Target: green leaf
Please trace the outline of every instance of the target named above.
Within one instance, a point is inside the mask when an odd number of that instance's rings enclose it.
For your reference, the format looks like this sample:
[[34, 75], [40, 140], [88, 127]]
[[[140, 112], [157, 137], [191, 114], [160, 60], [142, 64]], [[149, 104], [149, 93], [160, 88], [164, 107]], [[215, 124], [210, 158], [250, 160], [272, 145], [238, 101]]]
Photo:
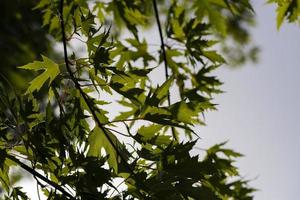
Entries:
[[208, 59], [214, 63], [223, 63], [225, 62], [224, 58], [215, 51], [204, 51], [203, 54], [204, 56], [208, 58]]
[[286, 15], [286, 13], [289, 7], [291, 2], [287, 1], [286, 2], [282, 2], [280, 6], [278, 6], [277, 11], [277, 29], [279, 29], [282, 24], [283, 21]]
[[125, 12], [124, 15], [125, 17], [131, 24], [136, 25], [146, 25], [147, 20], [146, 16], [145, 16], [138, 10], [137, 9], [125, 8]]
[[[107, 137], [106, 135], [105, 134], [101, 128], [97, 127], [95, 127], [93, 131], [91, 133], [88, 139], [89, 147], [88, 156], [97, 157], [101, 157], [101, 149], [103, 148], [105, 151], [108, 156], [109, 154], [108, 160], [109, 166], [113, 168], [116, 173], [118, 172], [118, 159], [117, 152], [113, 145], [110, 142], [111, 139], [116, 146], [119, 144], [118, 140], [111, 132], [107, 131], [106, 130]], [[110, 138], [110, 140], [108, 139], [107, 136]]]
[[207, 153], [211, 155], [214, 154], [215, 154], [219, 152], [223, 153], [225, 155], [230, 158], [231, 157], [239, 157], [243, 156], [243, 155], [230, 149], [221, 148], [228, 142], [226, 141], [227, 142], [223, 142], [219, 144], [217, 144], [211, 147], [207, 150]]
[[55, 62], [44, 56], [42, 56], [43, 60], [44, 61], [35, 61], [26, 65], [17, 68], [23, 69], [37, 71], [44, 70], [44, 72], [31, 81], [29, 86], [25, 94], [33, 93], [35, 91], [39, 91], [44, 84], [49, 78], [49, 86], [51, 83], [56, 77], [60, 72], [58, 64], [55, 63]]
[[198, 113], [194, 110], [193, 110], [190, 108], [189, 107], [185, 102], [180, 102], [179, 107], [177, 113], [177, 117], [178, 121], [179, 121], [189, 124], [193, 124], [194, 122], [193, 118], [197, 117], [198, 115]]
[[39, 9], [43, 8], [47, 6], [51, 3], [51, 0], [42, 0], [32, 9]]
[[9, 192], [10, 188], [9, 172], [9, 168], [6, 163], [6, 155], [7, 155], [6, 151], [2, 150], [1, 148], [0, 150], [0, 182], [2, 187], [8, 192]]
[[171, 141], [171, 136], [165, 135], [159, 133], [160, 131], [163, 127], [163, 125], [155, 124], [153, 124], [149, 126], [143, 126], [136, 132], [138, 132], [136, 136], [135, 137], [143, 143], [149, 143], [155, 145], [169, 145], [172, 140]]
[[224, 36], [227, 32], [226, 27], [227, 29], [226, 25], [226, 22], [224, 18], [225, 17], [221, 15], [220, 12], [212, 8], [210, 8], [208, 12], [209, 12], [209, 18], [211, 22], [220, 33], [220, 34]]
[[154, 125], [146, 126], [142, 126], [138, 131], [138, 133], [142, 136], [146, 138], [144, 139], [149, 139], [155, 136], [155, 135], [158, 131], [162, 129], [163, 126], [162, 125], [152, 124]]
[[101, 78], [97, 75], [95, 74], [95, 70], [91, 69], [90, 71], [89, 69], [89, 75], [92, 82], [97, 89], [97, 85], [98, 86], [103, 90], [110, 94], [112, 94], [112, 92], [107, 82]]
[[185, 38], [185, 34], [182, 27], [180, 25], [178, 21], [179, 20], [172, 19], [171, 22], [172, 27], [176, 38], [181, 39], [179, 40], [184, 40]]
[[150, 93], [148, 96], [145, 101], [145, 108], [147, 108], [147, 105], [156, 106], [157, 106], [163, 102], [167, 97], [171, 86], [174, 80], [174, 77], [171, 77], [166, 81], [159, 87], [157, 87], [157, 88], [152, 95]]
[[227, 32], [226, 27], [227, 29], [225, 17], [219, 10], [212, 6], [209, 0], [199, 0], [195, 2], [194, 5], [197, 10], [196, 9], [196, 14], [199, 19], [203, 18], [204, 16], [208, 16], [210, 22], [215, 28], [222, 36], [225, 36]]
[[128, 119], [131, 115], [132, 116], [136, 113], [136, 109], [131, 109], [133, 110], [122, 112], [121, 111], [119, 115], [115, 117], [113, 121], [120, 121]]

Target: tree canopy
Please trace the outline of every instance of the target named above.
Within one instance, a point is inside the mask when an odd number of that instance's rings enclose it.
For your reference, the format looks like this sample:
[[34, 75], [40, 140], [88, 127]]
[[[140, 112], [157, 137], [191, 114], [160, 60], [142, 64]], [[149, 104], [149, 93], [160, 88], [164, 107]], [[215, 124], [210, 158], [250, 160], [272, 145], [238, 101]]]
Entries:
[[[179, 1], [133, 0], [92, 1], [78, 0], [40, 0], [32, 9], [41, 13], [43, 30], [47, 30], [49, 36], [42, 33], [36, 39], [38, 46], [33, 42], [28, 45], [12, 35], [16, 46], [26, 45], [28, 49], [21, 52], [21, 56], [30, 57], [25, 54], [36, 48], [44, 49], [49, 43], [49, 37], [61, 44], [61, 56], [57, 57], [46, 51], [36, 60], [18, 67], [19, 71], [31, 71], [37, 74], [29, 83], [26, 91], [15, 89], [13, 80], [4, 76], [0, 76], [0, 183], [4, 190], [2, 199], [30, 199], [20, 188], [15, 186], [10, 172], [13, 167], [22, 168], [34, 177], [39, 189], [47, 199], [196, 199], [253, 199], [254, 188], [248, 185], [248, 181], [243, 179], [234, 163], [241, 154], [225, 147], [225, 143], [217, 144], [204, 151], [205, 155], [201, 156], [194, 152], [199, 135], [196, 126], [205, 125], [204, 116], [207, 111], [216, 110], [216, 104], [213, 100], [214, 95], [222, 92], [220, 88], [222, 82], [212, 74], [218, 68], [231, 61], [240, 63], [251, 57], [255, 59], [256, 46], [251, 46], [249, 28], [254, 22], [254, 10], [248, 0], [183, 0]], [[277, 3], [277, 23], [279, 27], [285, 19], [292, 22], [299, 21], [299, 0], [283, 1], [270, 0], [269, 3]], [[29, 22], [16, 13], [16, 18], [26, 23], [23, 28], [40, 32], [41, 24], [31, 26]], [[78, 52], [72, 44], [75, 40], [81, 42], [86, 52]], [[165, 78], [160, 83], [152, 77], [159, 74]], [[14, 60], [14, 57], [7, 56], [7, 60]], [[7, 22], [0, 22], [9, 27]]]

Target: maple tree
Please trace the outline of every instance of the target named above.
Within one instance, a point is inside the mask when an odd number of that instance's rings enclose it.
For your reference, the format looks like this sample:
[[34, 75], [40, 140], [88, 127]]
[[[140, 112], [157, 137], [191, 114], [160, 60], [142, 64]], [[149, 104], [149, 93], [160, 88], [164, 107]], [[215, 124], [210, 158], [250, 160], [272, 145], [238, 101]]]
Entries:
[[[35, 179], [39, 188], [48, 199], [240, 199], [252, 199], [255, 190], [248, 185], [248, 181], [241, 178], [234, 162], [241, 154], [224, 147], [225, 143], [215, 145], [207, 150], [204, 157], [192, 154], [198, 138], [197, 125], [204, 125], [203, 115], [208, 111], [217, 109], [212, 96], [221, 92], [220, 87], [222, 83], [211, 73], [224, 64], [226, 60], [236, 60], [227, 50], [233, 43], [240, 48], [231, 51], [242, 51], [238, 59], [243, 61], [249, 53], [243, 51], [242, 46], [250, 43], [248, 29], [253, 19], [253, 9], [248, 0], [219, 0], [169, 1], [121, 0], [106, 1], [64, 0], [42, 0], [33, 8], [43, 12], [43, 25], [55, 40], [62, 43], [62, 60], [41, 55], [41, 61], [34, 61], [18, 68], [39, 73], [30, 83], [27, 90], [20, 93], [12, 88], [8, 91], [7, 86], [11, 80], [2, 77], [0, 86], [0, 182], [5, 191], [2, 199], [29, 199], [20, 187], [14, 186], [9, 173], [12, 167], [16, 166], [30, 173]], [[283, 20], [298, 21], [299, 1], [268, 1], [278, 5], [278, 27]], [[81, 41], [86, 50], [83, 56], [75, 51], [70, 53], [72, 40]], [[155, 26], [160, 44], [152, 44], [145, 32]], [[150, 75], [158, 71], [166, 79], [157, 85]], [[115, 116], [111, 114], [114, 109], [121, 111]], [[215, 51], [218, 44], [222, 47], [220, 52]]]

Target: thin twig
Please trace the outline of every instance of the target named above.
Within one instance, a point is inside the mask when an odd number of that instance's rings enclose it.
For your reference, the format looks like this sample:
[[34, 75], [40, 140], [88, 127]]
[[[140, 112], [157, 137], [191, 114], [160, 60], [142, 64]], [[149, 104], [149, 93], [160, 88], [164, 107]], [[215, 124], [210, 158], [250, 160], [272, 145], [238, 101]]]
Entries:
[[106, 128], [109, 130], [119, 134], [125, 137], [130, 137], [131, 139], [131, 136], [124, 134], [119, 131], [109, 128]]
[[38, 199], [41, 200], [39, 189], [39, 182], [36, 182], [36, 187], [37, 191]]
[[[164, 63], [165, 73], [165, 77], [167, 81], [169, 79], [168, 68], [168, 64], [164, 41], [162, 29], [159, 16], [158, 9], [157, 5], [156, 0], [152, 0], [153, 4], [153, 7], [155, 12], [155, 16], [159, 32], [160, 39], [161, 43], [161, 49]], [[171, 100], [169, 91], [168, 90], [167, 98], [168, 102], [168, 106], [172, 105], [171, 104]], [[173, 137], [177, 142], [177, 138], [176, 136], [174, 127], [171, 127]]]
[[115, 120], [104, 123], [102, 124], [105, 125], [116, 123], [127, 122], [131, 122], [140, 120], [149, 121], [149, 120], [142, 118], [134, 118], [132, 119], [127, 119], [119, 120]]
[[59, 94], [55, 88], [54, 86], [50, 86], [52, 87], [52, 91], [54, 92], [54, 95], [60, 110], [60, 117], [64, 116], [65, 114], [64, 108], [63, 107], [61, 103], [61, 98]]
[[[160, 39], [161, 43], [161, 47], [162, 53], [164, 63], [165, 73], [165, 77], [167, 81], [169, 77], [168, 70], [168, 64], [166, 52], [165, 48], [165, 44], [164, 42], [162, 30], [159, 16], [158, 11], [156, 0], [152, 0], [155, 13], [155, 16], [159, 32]], [[170, 95], [168, 91], [168, 103], [170, 106], [171, 102], [170, 99]]]
[[[126, 182], [130, 177], [127, 177], [127, 178], [123, 180], [115, 187], [114, 188], [120, 195], [120, 191], [119, 193], [118, 189], [121, 185], [122, 184]], [[110, 199], [114, 193], [114, 190], [109, 197]]]

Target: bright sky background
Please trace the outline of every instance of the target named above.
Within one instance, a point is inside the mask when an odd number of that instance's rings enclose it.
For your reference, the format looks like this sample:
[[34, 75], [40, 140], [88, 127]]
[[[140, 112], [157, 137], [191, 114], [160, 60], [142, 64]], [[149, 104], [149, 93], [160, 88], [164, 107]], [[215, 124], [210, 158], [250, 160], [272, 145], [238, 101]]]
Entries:
[[[239, 69], [233, 70], [223, 67], [216, 75], [225, 83], [222, 88], [226, 93], [220, 95], [215, 98], [215, 102], [219, 104], [217, 112], [213, 112], [206, 115], [207, 127], [201, 127], [198, 131], [202, 139], [197, 147], [204, 148], [229, 139], [227, 146], [244, 154], [246, 156], [238, 160], [237, 165], [246, 179], [253, 179], [250, 184], [260, 190], [255, 195], [255, 200], [294, 200], [299, 199], [300, 193], [299, 187], [300, 173], [300, 94], [299, 88], [300, 84], [300, 27], [294, 24], [284, 25], [280, 31], [276, 30], [275, 6], [265, 5], [263, 1], [255, 0], [254, 5], [257, 17], [257, 27], [253, 29], [253, 38], [255, 43], [259, 45], [262, 50], [259, 63], [255, 65], [249, 64]], [[26, 188], [32, 195], [36, 184], [28, 183]]]
[[233, 70], [222, 68], [217, 75], [224, 82], [223, 89], [226, 93], [217, 96], [215, 102], [219, 104], [217, 112], [209, 113], [206, 117], [207, 127], [201, 128], [200, 132], [202, 139], [199, 146], [207, 147], [217, 142], [229, 140], [228, 146], [244, 154], [246, 156], [236, 162], [246, 179], [255, 179], [250, 184], [259, 189], [255, 196], [254, 200], [295, 200], [300, 198], [300, 186], [299, 182], [300, 176], [300, 93], [300, 26], [293, 24], [284, 25], [279, 32], [276, 28], [275, 8], [269, 5], [265, 5], [263, 1], [253, 1], [257, 17], [257, 27], [253, 29], [253, 39], [261, 48], [260, 60], [258, 64], [245, 66], [241, 69]]

